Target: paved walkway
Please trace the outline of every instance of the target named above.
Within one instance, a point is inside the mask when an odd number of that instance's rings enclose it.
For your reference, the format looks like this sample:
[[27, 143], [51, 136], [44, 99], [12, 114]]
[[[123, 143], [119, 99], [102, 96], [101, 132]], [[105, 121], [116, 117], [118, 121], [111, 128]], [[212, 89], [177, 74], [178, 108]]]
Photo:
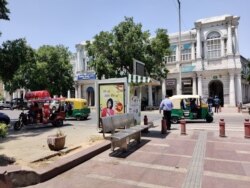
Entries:
[[70, 170], [46, 182], [29, 187], [44, 187], [48, 188], [59, 187], [77, 187], [92, 188], [100, 187], [105, 188], [116, 187], [125, 188], [130, 187], [163, 188], [220, 188], [224, 187], [231, 188], [250, 188], [250, 139], [244, 139], [244, 118], [249, 118], [249, 114], [237, 113], [236, 108], [223, 108], [221, 113], [215, 115], [215, 121], [217, 124], [220, 118], [224, 118], [226, 122], [226, 137], [219, 137], [219, 126], [206, 124], [187, 124], [187, 135], [180, 135], [179, 125], [173, 125], [172, 130], [165, 135], [161, 134], [160, 120], [155, 121], [156, 127], [151, 129], [149, 134], [144, 134], [140, 145], [131, 144], [127, 153], [114, 152], [108, 150], [100, 154]]

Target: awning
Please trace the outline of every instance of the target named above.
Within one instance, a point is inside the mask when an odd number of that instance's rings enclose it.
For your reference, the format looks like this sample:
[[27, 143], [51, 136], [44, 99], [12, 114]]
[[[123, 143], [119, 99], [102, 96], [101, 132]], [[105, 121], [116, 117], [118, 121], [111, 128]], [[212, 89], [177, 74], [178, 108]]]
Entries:
[[135, 75], [129, 74], [128, 77], [128, 83], [130, 84], [145, 85], [152, 85], [156, 86], [160, 85], [160, 82], [152, 78], [144, 76]]
[[185, 72], [192, 72], [194, 70], [195, 66], [191, 65], [185, 65], [187, 66], [182, 66], [182, 70], [183, 74]]

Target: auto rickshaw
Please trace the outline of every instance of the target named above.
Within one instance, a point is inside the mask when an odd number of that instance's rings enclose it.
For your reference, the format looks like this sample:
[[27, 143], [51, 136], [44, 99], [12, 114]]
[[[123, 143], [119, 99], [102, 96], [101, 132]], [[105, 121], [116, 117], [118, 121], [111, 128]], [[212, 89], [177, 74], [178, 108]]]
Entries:
[[68, 98], [64, 99], [65, 110], [66, 114], [66, 118], [77, 118], [75, 119], [80, 120], [82, 119], [86, 120], [90, 114], [90, 109], [87, 104], [87, 100], [86, 99], [78, 98]]
[[28, 101], [28, 112], [24, 112], [24, 110], [19, 116], [18, 121], [15, 122], [14, 126], [14, 130], [19, 130], [24, 126], [28, 125], [41, 124], [47, 124], [52, 123], [52, 125], [57, 126], [62, 126], [65, 118], [65, 112], [63, 106], [63, 102], [57, 110], [51, 110], [50, 107], [50, 103], [52, 99], [50, 98], [50, 94], [46, 91], [31, 91], [33, 92], [28, 92], [25, 96], [25, 97]]
[[171, 117], [171, 122], [174, 123], [178, 123], [179, 120], [183, 118], [187, 120], [204, 120], [209, 123], [211, 123], [213, 120], [213, 112], [210, 111], [208, 105], [199, 95], [175, 95], [169, 98], [172, 102], [174, 107], [172, 110]]

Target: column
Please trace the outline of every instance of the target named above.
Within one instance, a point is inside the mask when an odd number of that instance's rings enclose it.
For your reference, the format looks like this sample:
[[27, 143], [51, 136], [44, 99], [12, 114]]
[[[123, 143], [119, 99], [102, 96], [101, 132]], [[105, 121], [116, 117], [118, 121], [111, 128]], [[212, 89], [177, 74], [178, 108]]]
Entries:
[[78, 85], [75, 85], [75, 98], [79, 98], [78, 95]]
[[180, 76], [178, 75], [177, 74], [176, 83], [177, 81], [176, 85], [177, 95], [181, 95], [182, 94], [182, 90], [180, 80]]
[[231, 106], [235, 106], [236, 105], [235, 100], [235, 88], [234, 77], [234, 73], [233, 72], [229, 72], [230, 76], [230, 80], [229, 91], [229, 101]]
[[161, 80], [162, 88], [162, 99], [164, 99], [166, 94], [166, 80], [164, 79]]
[[152, 85], [148, 85], [148, 106], [153, 106], [152, 93]]
[[67, 98], [71, 98], [71, 93], [69, 89], [67, 92]]
[[200, 27], [198, 27], [197, 30], [197, 36], [196, 49], [197, 59], [201, 58], [201, 42], [200, 31]]
[[193, 85], [193, 89], [192, 87], [193, 91], [192, 92], [194, 96], [195, 95], [197, 94], [196, 80], [196, 76], [193, 76], [193, 83], [192, 81]]
[[202, 75], [199, 75], [198, 78], [198, 95], [202, 96]]
[[231, 21], [229, 21], [228, 24], [228, 34], [227, 38], [228, 36], [227, 45], [227, 53], [228, 55], [232, 55], [232, 30]]
[[224, 54], [225, 50], [224, 39], [222, 36], [221, 41], [221, 57], [224, 57], [226, 55]]
[[192, 43], [191, 50], [191, 60], [195, 60], [195, 50], [194, 43]]
[[237, 101], [239, 102], [243, 102], [242, 99], [242, 95], [245, 93], [242, 93], [242, 88], [241, 79], [241, 75], [239, 72], [236, 77], [237, 89]]
[[239, 46], [238, 33], [238, 23], [235, 27], [235, 53], [238, 54], [239, 54]]
[[81, 91], [82, 86], [81, 83], [78, 87], [78, 98], [81, 98], [82, 96], [82, 91], [81, 93], [82, 89]]

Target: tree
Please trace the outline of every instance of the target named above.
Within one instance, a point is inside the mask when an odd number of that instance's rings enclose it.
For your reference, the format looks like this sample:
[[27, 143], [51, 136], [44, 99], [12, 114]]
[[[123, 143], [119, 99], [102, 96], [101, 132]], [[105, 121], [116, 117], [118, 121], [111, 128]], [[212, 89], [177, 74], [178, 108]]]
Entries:
[[6, 0], [0, 0], [0, 19], [9, 20], [8, 12], [9, 13], [10, 13], [9, 9], [6, 7], [7, 5], [8, 4]]
[[67, 48], [61, 45], [54, 46], [44, 45], [37, 50], [37, 59], [34, 70], [33, 68], [30, 69], [29, 84], [27, 84], [27, 87], [32, 90], [41, 90], [45, 89], [49, 90], [52, 95], [61, 95], [66, 96], [68, 90], [72, 88], [74, 82], [73, 79], [73, 73], [72, 66], [69, 60], [70, 53]]
[[101, 32], [95, 36], [93, 42], [87, 41], [87, 47], [88, 55], [91, 57], [90, 62], [90, 66], [94, 67], [95, 70], [99, 79], [103, 76], [106, 78], [127, 76], [127, 74], [133, 74], [133, 58], [134, 58], [146, 63], [145, 64], [146, 69], [149, 75], [157, 78], [162, 77], [166, 77], [167, 70], [162, 71], [163, 67], [162, 62], [163, 57], [168, 54], [169, 42], [168, 38], [167, 31], [163, 29], [158, 29], [156, 32], [156, 37], [150, 40], [150, 35], [149, 31], [142, 31], [142, 25], [134, 23], [133, 18], [125, 17], [125, 21], [122, 22], [113, 28], [111, 32]]
[[[0, 0], [0, 19], [9, 20], [8, 12], [9, 13], [10, 13], [9, 9], [6, 7], [8, 3], [7, 2], [6, 0]], [[1, 37], [1, 33], [0, 31], [0, 35]]]
[[18, 40], [8, 41], [4, 42], [0, 48], [0, 68], [1, 66], [0, 73], [0, 77], [3, 82], [5, 85], [6, 90], [10, 92], [15, 90], [21, 86], [24, 84], [18, 84], [13, 82], [14, 77], [20, 67], [20, 66], [24, 66], [26, 63], [31, 64], [35, 62], [35, 53], [33, 49], [29, 46], [27, 44], [25, 39], [16, 39]]

